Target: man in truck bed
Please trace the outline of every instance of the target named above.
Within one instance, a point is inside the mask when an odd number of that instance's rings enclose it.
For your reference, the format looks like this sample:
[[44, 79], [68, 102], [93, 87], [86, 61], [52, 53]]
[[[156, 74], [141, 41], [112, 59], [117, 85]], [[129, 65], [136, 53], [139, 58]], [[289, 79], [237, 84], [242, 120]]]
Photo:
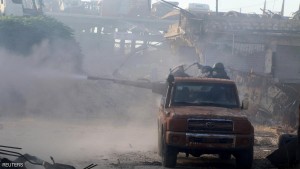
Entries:
[[159, 109], [158, 118], [158, 135], [159, 153], [162, 158], [162, 163], [164, 167], [176, 167], [177, 155], [180, 152], [186, 153], [187, 157], [190, 154], [198, 158], [203, 154], [218, 154], [221, 159], [230, 159], [232, 154], [236, 159], [237, 168], [249, 169], [252, 165], [253, 157], [254, 131], [253, 127], [247, 118], [241, 114], [241, 109], [246, 109], [248, 104], [245, 100], [241, 107], [236, 86], [234, 82], [230, 80], [214, 78], [182, 77], [175, 77], [171, 74], [168, 79], [168, 85], [166, 94], [163, 98]]

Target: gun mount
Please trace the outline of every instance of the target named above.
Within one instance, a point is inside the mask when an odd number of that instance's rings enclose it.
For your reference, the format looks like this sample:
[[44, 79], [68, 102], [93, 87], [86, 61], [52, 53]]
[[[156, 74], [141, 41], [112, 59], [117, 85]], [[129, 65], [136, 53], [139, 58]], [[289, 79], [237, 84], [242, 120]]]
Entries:
[[87, 78], [88, 80], [103, 81], [111, 81], [111, 82], [123, 85], [132, 86], [134, 87], [147, 89], [152, 90], [153, 93], [164, 95], [165, 93], [167, 86], [165, 82], [152, 82], [148, 80], [141, 80], [137, 81], [125, 80], [109, 78], [101, 77], [92, 76], [88, 76]]

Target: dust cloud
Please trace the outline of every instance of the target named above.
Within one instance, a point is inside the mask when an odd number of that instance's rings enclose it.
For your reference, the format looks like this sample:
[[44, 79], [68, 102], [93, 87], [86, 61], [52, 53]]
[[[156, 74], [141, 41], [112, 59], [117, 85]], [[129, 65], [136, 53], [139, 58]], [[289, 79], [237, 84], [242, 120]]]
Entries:
[[168, 72], [169, 68], [177, 64], [167, 51], [155, 52], [144, 55], [135, 56], [129, 59], [118, 55], [114, 56], [103, 53], [100, 57], [97, 49], [83, 50], [84, 56], [82, 60], [82, 71], [77, 71], [78, 61], [65, 51], [57, 51], [53, 52], [48, 42], [44, 41], [39, 45], [34, 47], [32, 56], [25, 57], [14, 55], [2, 49], [0, 51], [0, 74], [1, 78], [0, 85], [0, 139], [2, 145], [22, 147], [21, 153], [29, 153], [50, 162], [49, 155], [53, 156], [58, 162], [63, 159], [69, 161], [82, 158], [106, 158], [105, 156], [112, 153], [136, 151], [157, 151], [157, 124], [156, 117], [160, 96], [154, 94], [147, 90], [101, 81], [90, 81], [86, 80], [87, 75], [112, 77], [112, 72], [117, 69], [119, 64], [126, 60], [126, 65], [119, 70], [120, 77], [133, 80], [142, 77], [150, 78], [154, 71], [158, 76], [154, 80], [164, 80]]

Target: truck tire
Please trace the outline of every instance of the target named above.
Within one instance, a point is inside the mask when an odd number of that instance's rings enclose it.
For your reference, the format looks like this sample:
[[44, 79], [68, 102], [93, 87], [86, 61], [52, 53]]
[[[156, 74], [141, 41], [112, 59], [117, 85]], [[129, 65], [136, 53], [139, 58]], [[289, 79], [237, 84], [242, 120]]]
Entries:
[[162, 156], [162, 154], [163, 150], [161, 149], [163, 149], [162, 142], [163, 144], [162, 139], [162, 132], [159, 127], [159, 123], [158, 126], [158, 152], [159, 156], [163, 157]]
[[162, 152], [161, 159], [162, 157], [162, 166], [168, 168], [174, 168], [176, 166], [177, 158], [177, 154], [178, 154], [177, 150], [173, 147], [167, 145], [165, 141], [165, 136], [164, 132], [160, 133], [162, 134], [161, 138]]
[[164, 152], [162, 154], [162, 166], [168, 168], [174, 168], [176, 166], [177, 158], [177, 153], [178, 153], [175, 148], [171, 147], [167, 145], [165, 145], [164, 150]]
[[250, 169], [252, 168], [253, 158], [253, 147], [250, 148], [245, 150], [240, 151], [235, 155], [236, 161], [236, 168], [239, 169]]

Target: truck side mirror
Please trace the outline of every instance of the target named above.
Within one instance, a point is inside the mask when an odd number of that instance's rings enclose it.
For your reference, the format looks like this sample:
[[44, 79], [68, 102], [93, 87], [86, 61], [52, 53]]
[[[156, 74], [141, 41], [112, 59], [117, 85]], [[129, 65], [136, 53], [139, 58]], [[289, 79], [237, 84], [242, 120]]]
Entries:
[[167, 79], [167, 81], [169, 84], [169, 85], [173, 83], [175, 80], [175, 79], [174, 75], [170, 74]]
[[247, 99], [243, 99], [242, 102], [242, 107], [240, 107], [244, 110], [247, 110], [249, 107], [249, 100]]

